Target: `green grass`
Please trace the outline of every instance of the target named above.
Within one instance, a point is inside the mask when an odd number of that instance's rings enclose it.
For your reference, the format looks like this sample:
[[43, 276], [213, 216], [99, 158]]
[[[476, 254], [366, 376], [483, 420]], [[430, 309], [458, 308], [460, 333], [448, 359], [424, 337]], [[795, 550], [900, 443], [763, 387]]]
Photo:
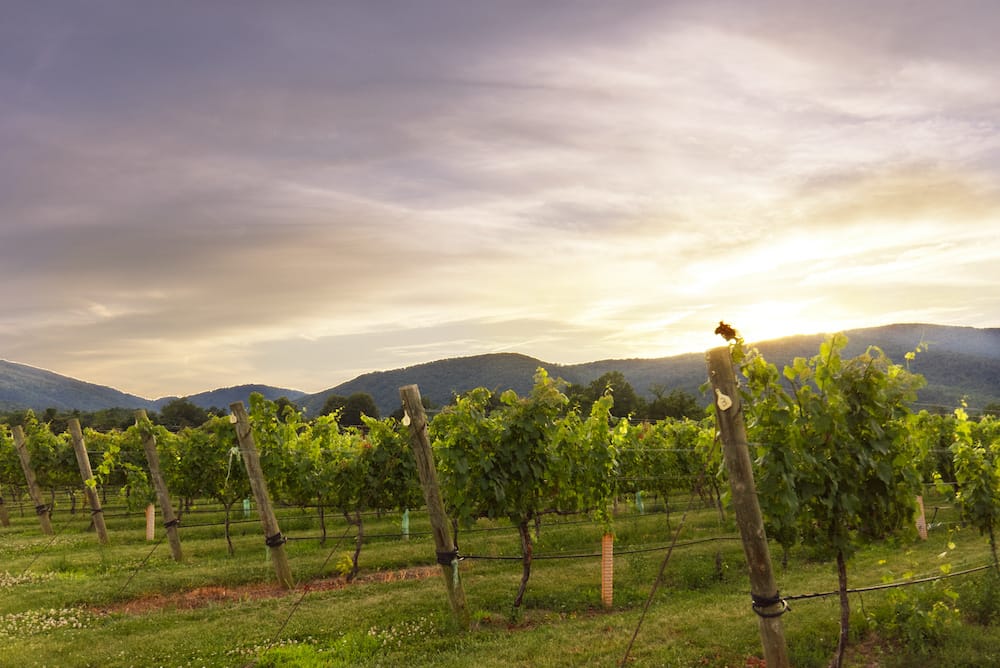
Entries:
[[[449, 667], [616, 665], [622, 660], [665, 553], [637, 551], [669, 544], [681, 513], [635, 515], [624, 506], [616, 522], [616, 550], [636, 552], [615, 557], [615, 606], [609, 611], [600, 606], [599, 558], [536, 559], [522, 611], [510, 609], [520, 577], [520, 561], [469, 559], [462, 563], [463, 582], [474, 623], [471, 631], [460, 633], [452, 621], [440, 576], [379, 582], [371, 575], [433, 565], [433, 547], [425, 514], [411, 511], [411, 540], [400, 539], [398, 516], [367, 517], [359, 582], [337, 589], [307, 589], [308, 581], [336, 576], [336, 563], [354, 549], [353, 533], [344, 539], [344, 518], [327, 515], [328, 540], [290, 540], [285, 547], [299, 586], [282, 597], [256, 598], [248, 593], [190, 608], [183, 597], [193, 590], [234, 590], [275, 580], [257, 521], [233, 525], [234, 556], [229, 557], [221, 526], [189, 526], [219, 522], [223, 515], [206, 504], [183, 520], [181, 536], [186, 562], [175, 564], [166, 545], [145, 542], [143, 515], [108, 511], [112, 545], [102, 547], [87, 529], [88, 516], [55, 513], [56, 538], [41, 536], [34, 514], [12, 512], [12, 526], [0, 529], [0, 666], [244, 666], [416, 666]], [[630, 666], [745, 666], [761, 653], [757, 619], [750, 610], [744, 555], [732, 525], [712, 510], [691, 511], [632, 650]], [[852, 641], [865, 652], [851, 665], [912, 666], [980, 666], [1000, 663], [1000, 584], [989, 574], [978, 573], [933, 584], [852, 595]], [[868, 586], [909, 575], [922, 576], [989, 563], [987, 542], [973, 531], [938, 527], [926, 543], [913, 537], [868, 545], [848, 564], [851, 587]], [[837, 643], [837, 597], [796, 601], [783, 619], [792, 665], [802, 668], [826, 666]], [[535, 551], [538, 557], [598, 553], [601, 528], [574, 517], [546, 520]], [[776, 566], [780, 590], [787, 595], [834, 590], [835, 568], [803, 548], [792, 551], [787, 571]], [[518, 556], [519, 538], [505, 522], [482, 522], [458, 535], [462, 553], [482, 557]], [[289, 538], [319, 536], [313, 511], [281, 508], [278, 519]], [[147, 597], [176, 597], [137, 613], [121, 611], [123, 604]], [[935, 619], [932, 606], [939, 600], [952, 601], [950, 609]], [[954, 522], [952, 511], [943, 510], [936, 521]]]

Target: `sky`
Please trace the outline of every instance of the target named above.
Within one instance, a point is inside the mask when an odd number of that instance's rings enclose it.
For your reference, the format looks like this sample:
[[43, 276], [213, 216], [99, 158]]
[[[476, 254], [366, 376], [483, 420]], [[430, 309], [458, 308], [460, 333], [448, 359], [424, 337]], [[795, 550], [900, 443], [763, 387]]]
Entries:
[[724, 319], [751, 341], [901, 322], [998, 327], [1000, 319], [1000, 3], [954, 0], [800, 2], [756, 1], [455, 0], [385, 1], [157, 0], [4, 0], [0, 5], [0, 357], [152, 398], [256, 382], [315, 393], [370, 371], [491, 352], [519, 352], [553, 363], [671, 356], [721, 345], [713, 329]]

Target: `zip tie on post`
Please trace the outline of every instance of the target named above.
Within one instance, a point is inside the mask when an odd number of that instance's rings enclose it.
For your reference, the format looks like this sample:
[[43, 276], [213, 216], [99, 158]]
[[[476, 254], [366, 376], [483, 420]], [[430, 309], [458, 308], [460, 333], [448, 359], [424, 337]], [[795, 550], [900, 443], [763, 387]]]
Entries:
[[450, 566], [452, 569], [452, 576], [453, 586], [457, 588], [459, 585], [459, 571], [458, 567], [459, 561], [459, 553], [457, 548], [453, 550], [445, 552], [436, 551], [436, 560], [438, 564], [445, 566]]
[[180, 524], [180, 520], [179, 518], [175, 518], [175, 519], [165, 522], [163, 526], [168, 529], [171, 528], [178, 526]]
[[459, 558], [458, 548], [454, 550], [445, 552], [436, 552], [436, 560], [438, 564], [447, 566], [456, 564]]
[[266, 537], [265, 542], [268, 547], [274, 548], [286, 544], [287, 539], [279, 532], [271, 536]]
[[45, 504], [40, 505], [36, 505], [35, 508], [36, 514], [40, 516], [45, 514], [50, 508]]
[[104, 508], [98, 508], [96, 509], [92, 509], [91, 511], [91, 515], [93, 516], [104, 512]]
[[[751, 591], [752, 607], [754, 613], [763, 618], [774, 618], [779, 617], [790, 609], [786, 600], [780, 596], [780, 592], [776, 592], [773, 597], [765, 597], [754, 594]], [[762, 609], [781, 604], [780, 610], [768, 613], [763, 612]]]

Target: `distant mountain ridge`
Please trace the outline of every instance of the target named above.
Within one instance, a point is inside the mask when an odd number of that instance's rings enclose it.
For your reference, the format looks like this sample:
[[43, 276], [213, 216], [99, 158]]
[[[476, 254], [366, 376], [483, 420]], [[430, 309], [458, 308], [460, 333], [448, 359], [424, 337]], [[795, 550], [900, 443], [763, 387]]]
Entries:
[[[267, 399], [274, 401], [283, 396], [295, 403], [306, 394], [301, 391], [259, 384], [245, 384], [237, 386], [217, 389], [183, 397], [194, 404], [203, 408], [218, 408], [228, 410], [230, 404], [241, 401], [246, 403], [251, 393], [259, 393]], [[166, 397], [157, 400], [158, 405], [162, 406], [178, 397]]]
[[[552, 376], [577, 384], [586, 384], [611, 371], [620, 371], [637, 392], [648, 399], [653, 397], [651, 389], [658, 386], [668, 392], [678, 389], [698, 397], [707, 377], [704, 352], [652, 359], [612, 359], [569, 365], [553, 364], [517, 353], [500, 353], [442, 360], [389, 371], [368, 373], [324, 391], [302, 397], [296, 402], [307, 409], [307, 415], [317, 415], [330, 394], [346, 396], [355, 392], [366, 392], [372, 395], [381, 414], [386, 415], [399, 407], [398, 387], [417, 383], [423, 396], [440, 405], [450, 403], [455, 395], [480, 386], [498, 390], [511, 389], [523, 394], [530, 390], [535, 369], [542, 366]], [[850, 341], [844, 355], [854, 357], [873, 345], [881, 348], [895, 363], [904, 363], [906, 354], [923, 342], [930, 346], [910, 364], [910, 370], [924, 375], [929, 384], [919, 392], [919, 404], [955, 408], [964, 397], [974, 407], [1000, 401], [1000, 328], [986, 329], [920, 324], [897, 324], [845, 331]], [[828, 334], [815, 334], [789, 337], [754, 344], [768, 360], [781, 368], [797, 357], [813, 357]]]
[[[577, 384], [586, 384], [610, 371], [620, 371], [640, 395], [651, 397], [651, 387], [661, 387], [668, 392], [677, 388], [699, 397], [699, 388], [707, 378], [703, 352], [653, 359], [611, 359], [571, 365], [553, 364], [519, 353], [497, 353], [441, 360], [388, 371], [367, 373], [313, 395], [274, 386], [249, 384], [203, 392], [185, 398], [204, 408], [226, 408], [235, 401], [246, 401], [251, 392], [259, 392], [272, 401], [283, 395], [305, 409], [307, 416], [319, 415], [329, 395], [348, 396], [356, 392], [370, 393], [383, 416], [399, 408], [398, 387], [417, 383], [423, 396], [439, 405], [450, 403], [455, 395], [480, 386], [500, 391], [510, 388], [523, 395], [531, 388], [533, 375], [542, 366], [550, 375]], [[953, 409], [966, 396], [973, 408], [1000, 401], [1000, 328], [987, 329], [921, 324], [898, 324], [845, 331], [850, 340], [846, 356], [858, 355], [870, 345], [881, 347], [894, 362], [903, 363], [905, 354], [925, 341], [930, 347], [909, 364], [912, 371], [925, 375], [929, 385], [920, 391], [918, 407], [934, 405]], [[89, 411], [115, 407], [157, 410], [175, 397], [151, 400], [24, 365], [0, 360], [0, 410], [31, 408], [39, 411], [49, 408]], [[781, 367], [796, 357], [814, 357], [827, 334], [814, 334], [760, 342], [756, 344], [767, 360]]]
[[156, 402], [107, 387], [79, 380], [22, 364], [0, 360], [0, 410], [18, 410], [28, 408], [39, 410], [52, 407], [62, 410], [94, 411], [112, 407], [139, 408], [156, 411]]
[[[157, 412], [163, 406], [179, 397], [170, 396], [152, 400], [123, 392], [116, 389], [79, 380], [37, 368], [0, 359], [0, 411], [31, 409], [39, 412], [49, 408], [65, 411], [78, 410], [88, 412], [111, 408], [143, 409]], [[237, 401], [246, 401], [251, 393], [257, 392], [272, 400], [284, 396], [295, 401], [306, 394], [300, 391], [257, 384], [249, 384], [198, 393], [184, 398], [203, 408], [217, 407], [227, 409], [230, 404]]]

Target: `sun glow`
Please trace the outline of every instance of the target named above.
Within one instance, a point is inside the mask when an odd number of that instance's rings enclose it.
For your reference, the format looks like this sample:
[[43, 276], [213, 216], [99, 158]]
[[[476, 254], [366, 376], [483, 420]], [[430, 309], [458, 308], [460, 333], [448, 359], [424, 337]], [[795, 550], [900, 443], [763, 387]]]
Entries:
[[728, 315], [726, 322], [735, 328], [747, 342], [751, 343], [801, 334], [813, 334], [837, 331], [855, 326], [856, 323], [848, 323], [833, 313], [817, 313], [821, 306], [819, 300], [795, 301], [768, 301], [751, 304], [738, 308]]

